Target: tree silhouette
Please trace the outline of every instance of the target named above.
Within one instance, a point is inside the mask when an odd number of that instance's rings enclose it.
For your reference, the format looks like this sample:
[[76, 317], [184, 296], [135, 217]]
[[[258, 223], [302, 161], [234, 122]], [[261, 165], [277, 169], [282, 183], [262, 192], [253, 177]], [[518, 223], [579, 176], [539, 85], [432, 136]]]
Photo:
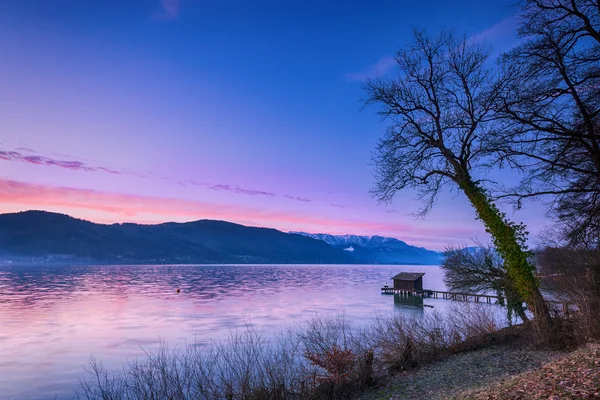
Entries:
[[588, 0], [528, 0], [523, 2], [519, 33], [523, 40], [521, 44], [503, 56], [501, 63], [506, 83], [497, 104], [497, 109], [504, 122], [503, 128], [498, 130], [494, 146], [500, 156], [499, 163], [507, 163], [524, 171], [527, 176], [518, 188], [509, 189], [505, 195], [514, 199], [519, 207], [522, 199], [546, 195], [552, 199], [556, 215], [567, 229], [567, 234], [572, 244], [585, 243], [600, 246], [600, 9], [600, 2]]
[[424, 203], [423, 214], [431, 209], [441, 189], [446, 186], [460, 190], [468, 199], [485, 226], [504, 261], [508, 275], [518, 293], [526, 302], [534, 314], [542, 333], [550, 333], [551, 321], [546, 303], [540, 293], [533, 266], [529, 261], [525, 243], [525, 227], [509, 221], [493, 202], [482, 181], [475, 177], [478, 171], [486, 167], [494, 153], [490, 151], [489, 142], [495, 138], [494, 131], [498, 117], [495, 108], [500, 94], [504, 92], [505, 81], [497, 77], [493, 69], [488, 66], [489, 50], [482, 45], [457, 38], [451, 33], [445, 32], [434, 38], [417, 29], [412, 44], [398, 51], [396, 58], [399, 75], [396, 79], [375, 79], [366, 81], [363, 86], [367, 94], [366, 103], [378, 106], [380, 115], [387, 119], [390, 123], [373, 156], [375, 167], [376, 183], [372, 192], [379, 201], [390, 202], [398, 191], [409, 188], [416, 189]]

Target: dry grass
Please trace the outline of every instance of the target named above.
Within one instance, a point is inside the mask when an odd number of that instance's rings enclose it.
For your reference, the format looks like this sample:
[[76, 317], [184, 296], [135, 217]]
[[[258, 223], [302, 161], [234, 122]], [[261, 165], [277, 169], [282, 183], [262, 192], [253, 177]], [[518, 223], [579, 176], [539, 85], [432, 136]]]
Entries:
[[521, 374], [482, 390], [464, 392], [454, 399], [491, 400], [522, 400], [545, 399], [559, 400], [566, 399], [600, 399], [600, 344], [589, 344], [584, 347], [571, 353], [565, 357], [549, 363], [545, 365], [538, 370]]

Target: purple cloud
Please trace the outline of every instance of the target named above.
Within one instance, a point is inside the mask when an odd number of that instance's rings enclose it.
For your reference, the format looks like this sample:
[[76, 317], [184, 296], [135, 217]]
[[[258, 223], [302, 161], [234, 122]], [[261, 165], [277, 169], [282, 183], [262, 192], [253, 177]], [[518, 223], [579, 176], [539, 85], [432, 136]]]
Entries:
[[345, 209], [349, 207], [348, 206], [332, 203], [329, 205], [333, 207]]
[[[124, 172], [99, 166], [92, 166], [79, 161], [74, 161], [58, 160], [46, 157], [34, 155], [25, 155], [17, 151], [0, 151], [0, 160], [10, 161], [14, 161], [37, 165], [50, 166], [62, 168], [77, 171], [86, 171], [84, 172], [100, 171], [113, 174], [123, 174]], [[30, 153], [35, 151], [29, 149]]]
[[[248, 195], [253, 196], [259, 196], [276, 197], [276, 193], [265, 191], [247, 188], [236, 185], [224, 184], [215, 184], [205, 183], [194, 181], [177, 181], [177, 183], [183, 186], [191, 185], [199, 187], [206, 188], [210, 190], [219, 191], [225, 191], [240, 194]], [[164, 178], [170, 180], [172, 179]]]
[[[147, 179], [162, 179], [166, 181], [173, 182], [184, 187], [190, 185], [204, 188], [215, 191], [225, 191], [238, 194], [253, 196], [279, 197], [273, 192], [243, 187], [238, 185], [205, 183], [194, 181], [179, 181], [175, 179], [164, 177], [160, 177], [153, 174], [146, 174], [124, 170], [119, 170], [102, 166], [93, 165], [77, 160], [62, 160], [36, 155], [27, 155], [17, 151], [6, 151], [0, 150], [0, 160], [21, 162], [34, 165], [55, 167], [82, 172], [102, 172], [115, 175], [129, 175]], [[312, 202], [311, 199], [295, 196], [283, 195], [285, 198], [301, 202]], [[27, 149], [31, 154], [36, 152], [31, 149]], [[64, 155], [62, 156], [70, 158], [70, 156]]]
[[21, 154], [15, 151], [0, 151], [0, 159], [9, 161], [13, 161], [15, 159], [22, 156], [21, 155]]
[[210, 189], [215, 190], [220, 190], [227, 191], [240, 194], [244, 194], [254, 196], [262, 196], [275, 197], [275, 193], [257, 190], [244, 188], [235, 185], [221, 184], [217, 184], [209, 186]]
[[301, 202], [312, 202], [313, 200], [306, 198], [295, 196], [285, 195], [285, 198], [292, 200], [298, 201]]
[[374, 64], [370, 66], [361, 72], [357, 73], [347, 73], [346, 76], [348, 80], [355, 81], [361, 81], [386, 75], [396, 64], [396, 59], [392, 56], [385, 56], [380, 59]]

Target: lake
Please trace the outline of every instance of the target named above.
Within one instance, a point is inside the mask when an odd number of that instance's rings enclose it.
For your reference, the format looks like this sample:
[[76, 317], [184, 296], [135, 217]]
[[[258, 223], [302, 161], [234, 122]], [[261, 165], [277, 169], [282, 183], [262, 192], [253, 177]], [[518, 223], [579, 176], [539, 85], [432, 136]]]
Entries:
[[[267, 334], [283, 326], [300, 323], [314, 314], [333, 314], [342, 312], [355, 324], [367, 323], [377, 314], [386, 315], [397, 312], [428, 313], [431, 309], [400, 302], [398, 296], [382, 295], [379, 290], [383, 284], [391, 284], [391, 277], [401, 271], [424, 272], [424, 288], [444, 290], [442, 270], [435, 266], [334, 265], [166, 265], [154, 266], [18, 266], [0, 265], [0, 392], [3, 399], [56, 399], [70, 398], [84, 373], [83, 367], [92, 355], [102, 361], [109, 370], [116, 371], [129, 359], [143, 355], [143, 349], [155, 349], [161, 339], [171, 346], [194, 342], [201, 344], [228, 337], [230, 331], [250, 325]], [[439, 299], [424, 299], [425, 303], [443, 311], [450, 302]]]

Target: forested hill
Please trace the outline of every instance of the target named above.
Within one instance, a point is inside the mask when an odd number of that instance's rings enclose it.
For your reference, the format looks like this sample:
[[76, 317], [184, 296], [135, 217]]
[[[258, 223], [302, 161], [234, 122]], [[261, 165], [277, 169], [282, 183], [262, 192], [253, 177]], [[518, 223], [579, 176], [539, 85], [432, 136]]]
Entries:
[[185, 223], [167, 223], [155, 225], [125, 224], [104, 225], [74, 218], [66, 215], [39, 211], [28, 211], [19, 213], [0, 215], [0, 256], [3, 260], [32, 261], [39, 262], [72, 260], [107, 263], [351, 263], [355, 260], [342, 250], [337, 249], [322, 241], [307, 237], [283, 232], [273, 229], [250, 227], [222, 221], [202, 220]]

